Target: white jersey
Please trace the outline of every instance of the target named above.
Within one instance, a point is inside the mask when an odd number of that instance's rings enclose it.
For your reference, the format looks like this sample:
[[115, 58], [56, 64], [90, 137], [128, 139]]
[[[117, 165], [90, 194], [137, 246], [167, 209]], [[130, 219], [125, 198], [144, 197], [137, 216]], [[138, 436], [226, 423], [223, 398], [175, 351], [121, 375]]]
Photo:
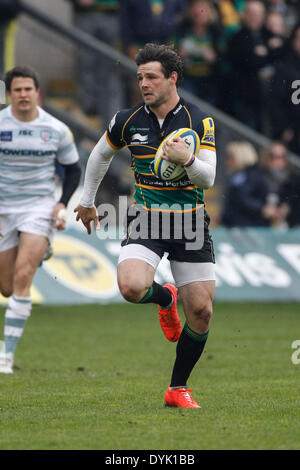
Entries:
[[72, 133], [66, 125], [39, 107], [38, 111], [39, 115], [35, 120], [28, 122], [20, 121], [12, 115], [11, 105], [0, 112], [0, 214], [21, 212], [28, 206], [39, 205], [54, 200], [55, 186], [55, 160], [62, 164], [73, 164], [80, 159], [74, 142]]

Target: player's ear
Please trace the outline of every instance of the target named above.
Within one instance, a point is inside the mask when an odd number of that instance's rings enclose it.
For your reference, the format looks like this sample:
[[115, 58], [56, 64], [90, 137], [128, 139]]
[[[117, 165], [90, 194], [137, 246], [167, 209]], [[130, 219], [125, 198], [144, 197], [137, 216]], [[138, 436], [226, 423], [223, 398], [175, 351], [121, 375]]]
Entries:
[[36, 89], [37, 95], [37, 99], [38, 105], [42, 107], [43, 103], [43, 98], [42, 93], [40, 88], [38, 88]]
[[176, 71], [172, 71], [169, 78], [170, 78], [172, 82], [176, 85], [178, 78], [178, 73]]

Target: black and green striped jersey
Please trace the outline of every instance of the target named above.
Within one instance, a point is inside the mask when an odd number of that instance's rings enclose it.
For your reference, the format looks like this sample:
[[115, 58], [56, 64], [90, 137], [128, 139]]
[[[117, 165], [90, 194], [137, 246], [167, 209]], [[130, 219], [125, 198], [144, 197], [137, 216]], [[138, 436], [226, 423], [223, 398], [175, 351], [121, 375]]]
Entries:
[[195, 210], [204, 205], [203, 189], [193, 184], [185, 174], [179, 181], [163, 181], [153, 174], [151, 167], [157, 150], [163, 139], [175, 130], [182, 128], [191, 128], [198, 133], [200, 140], [200, 159], [201, 157], [201, 149], [215, 150], [214, 122], [212, 118], [202, 113], [196, 105], [185, 103], [181, 98], [174, 109], [168, 113], [161, 127], [155, 114], [143, 103], [128, 109], [119, 111], [113, 118], [106, 133], [106, 138], [111, 147], [117, 150], [126, 147], [130, 150], [132, 159], [132, 167], [135, 177], [135, 191], [134, 195], [135, 201], [150, 210], [164, 204], [168, 207], [179, 204], [182, 211], [189, 210]]

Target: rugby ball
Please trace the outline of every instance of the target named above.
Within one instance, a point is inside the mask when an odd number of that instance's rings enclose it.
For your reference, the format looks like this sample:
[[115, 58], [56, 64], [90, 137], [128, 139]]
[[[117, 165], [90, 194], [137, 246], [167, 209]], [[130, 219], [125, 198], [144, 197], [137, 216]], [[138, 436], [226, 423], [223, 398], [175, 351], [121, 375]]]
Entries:
[[181, 128], [170, 133], [162, 142], [156, 152], [153, 165], [154, 174], [159, 178], [163, 180], [170, 181], [176, 181], [182, 178], [186, 174], [185, 169], [182, 165], [170, 162], [164, 158], [164, 153], [162, 148], [165, 142], [173, 139], [176, 137], [180, 137], [183, 139], [190, 150], [195, 156], [198, 154], [200, 146], [200, 140], [198, 134], [193, 130], [189, 128]]

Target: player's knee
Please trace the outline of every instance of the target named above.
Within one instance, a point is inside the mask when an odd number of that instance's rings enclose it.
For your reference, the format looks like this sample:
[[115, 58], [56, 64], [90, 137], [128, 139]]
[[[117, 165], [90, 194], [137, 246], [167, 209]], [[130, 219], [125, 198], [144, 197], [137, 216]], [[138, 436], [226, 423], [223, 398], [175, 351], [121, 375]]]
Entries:
[[14, 280], [14, 288], [21, 289], [27, 288], [30, 283], [33, 275], [31, 267], [26, 267], [24, 264], [24, 266], [17, 268], [15, 273]]
[[1, 292], [2, 296], [7, 298], [11, 296], [13, 292], [12, 286], [4, 286], [2, 287], [1, 285], [0, 290], [0, 294]]
[[213, 313], [212, 309], [210, 305], [205, 305], [195, 309], [193, 313], [193, 322], [195, 326], [196, 330], [205, 330], [209, 328], [211, 318], [212, 318]]
[[125, 280], [121, 282], [119, 282], [119, 288], [123, 298], [129, 302], [136, 303], [143, 297], [144, 286], [143, 286], [138, 282], [133, 283], [129, 283]]

